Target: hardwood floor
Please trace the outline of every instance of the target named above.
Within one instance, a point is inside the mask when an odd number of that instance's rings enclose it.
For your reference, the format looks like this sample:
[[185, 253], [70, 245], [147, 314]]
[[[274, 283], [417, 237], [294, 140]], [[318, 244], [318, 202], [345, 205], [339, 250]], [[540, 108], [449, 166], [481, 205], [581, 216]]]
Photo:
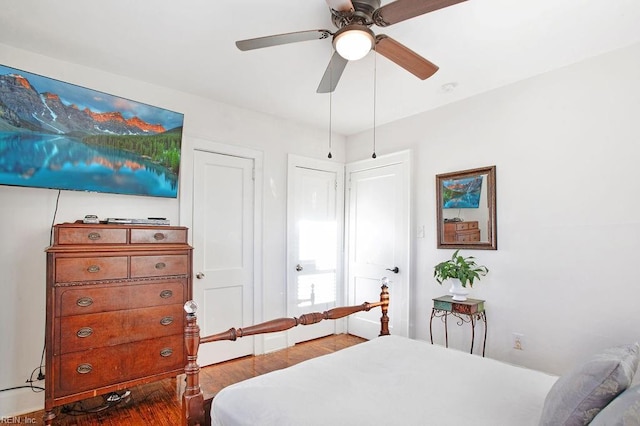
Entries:
[[[53, 423], [58, 426], [85, 426], [146, 425], [173, 426], [181, 424], [181, 396], [184, 383], [181, 376], [134, 387], [130, 389], [131, 393], [117, 404], [97, 412], [85, 413], [105, 406], [105, 398], [101, 396], [56, 408], [57, 417]], [[339, 334], [301, 343], [287, 349], [259, 356], [249, 356], [201, 368], [200, 383], [206, 398], [211, 398], [222, 388], [239, 381], [262, 374], [287, 367], [308, 359], [333, 352], [363, 342], [361, 338], [346, 334]], [[18, 416], [13, 423], [42, 425], [43, 410]]]

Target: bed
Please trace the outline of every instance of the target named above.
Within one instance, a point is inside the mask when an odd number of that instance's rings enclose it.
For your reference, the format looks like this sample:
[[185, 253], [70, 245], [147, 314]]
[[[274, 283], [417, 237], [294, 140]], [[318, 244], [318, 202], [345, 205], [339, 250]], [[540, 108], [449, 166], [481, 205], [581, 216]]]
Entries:
[[[379, 302], [339, 308], [294, 318], [284, 318], [249, 327], [200, 338], [194, 311], [188, 314], [185, 335], [189, 363], [186, 367], [187, 383], [183, 398], [184, 424], [297, 426], [306, 425], [448, 425], [471, 424], [483, 426], [570, 425], [586, 424], [607, 425], [640, 424], [640, 417], [633, 423], [614, 422], [637, 405], [635, 415], [640, 416], [640, 386], [630, 388], [640, 357], [640, 346], [636, 343], [607, 349], [584, 362], [573, 371], [560, 377], [416, 340], [389, 335], [388, 318], [389, 295], [384, 283]], [[199, 344], [220, 340], [234, 340], [242, 336], [283, 330], [328, 319], [336, 319], [378, 307], [382, 310], [380, 336], [369, 341], [280, 370], [252, 378], [224, 388], [214, 398], [210, 408], [204, 400], [198, 382], [197, 352]]]

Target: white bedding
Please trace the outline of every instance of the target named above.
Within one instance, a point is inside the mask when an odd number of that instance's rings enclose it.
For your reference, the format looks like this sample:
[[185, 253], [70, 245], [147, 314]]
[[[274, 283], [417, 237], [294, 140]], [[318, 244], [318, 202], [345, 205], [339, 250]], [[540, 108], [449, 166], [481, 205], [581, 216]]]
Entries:
[[275, 426], [332, 425], [428, 425], [521, 426], [538, 424], [545, 396], [558, 377], [428, 343], [395, 336], [384, 336], [274, 372], [256, 377], [227, 387], [217, 394], [212, 403], [212, 425], [271, 425]]

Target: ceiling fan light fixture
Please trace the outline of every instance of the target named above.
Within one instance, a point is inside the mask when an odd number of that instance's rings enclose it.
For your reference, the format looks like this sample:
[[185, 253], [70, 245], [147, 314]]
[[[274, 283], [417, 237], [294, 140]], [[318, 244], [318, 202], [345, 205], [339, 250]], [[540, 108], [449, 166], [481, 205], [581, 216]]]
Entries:
[[367, 26], [353, 24], [344, 27], [337, 31], [333, 38], [333, 44], [335, 49], [344, 59], [351, 60], [358, 60], [364, 58], [373, 47], [375, 38], [373, 33]]

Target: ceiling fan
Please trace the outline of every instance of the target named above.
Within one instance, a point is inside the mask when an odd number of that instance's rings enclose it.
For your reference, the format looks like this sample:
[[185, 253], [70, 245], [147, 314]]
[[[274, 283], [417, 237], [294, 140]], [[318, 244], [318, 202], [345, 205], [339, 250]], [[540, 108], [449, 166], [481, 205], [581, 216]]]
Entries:
[[335, 51], [317, 89], [317, 93], [328, 93], [334, 91], [349, 60], [357, 60], [365, 56], [372, 49], [423, 80], [433, 75], [440, 68], [389, 36], [382, 34], [375, 35], [370, 28], [374, 24], [380, 27], [384, 27], [462, 2], [467, 0], [398, 0], [380, 7], [381, 0], [326, 0], [331, 12], [332, 23], [339, 29], [335, 32], [324, 29], [294, 32], [237, 41], [236, 46], [243, 51], [297, 42], [326, 39], [331, 37]]

